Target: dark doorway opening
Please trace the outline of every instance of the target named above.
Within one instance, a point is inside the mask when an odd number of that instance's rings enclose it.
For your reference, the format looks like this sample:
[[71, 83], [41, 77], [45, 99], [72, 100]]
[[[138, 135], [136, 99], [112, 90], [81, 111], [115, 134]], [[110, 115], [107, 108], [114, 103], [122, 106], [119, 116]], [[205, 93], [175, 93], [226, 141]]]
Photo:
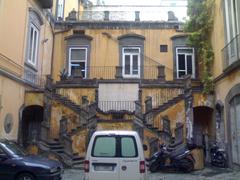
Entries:
[[202, 148], [205, 156], [205, 160], [208, 161], [209, 152], [209, 145], [213, 139], [214, 137], [214, 130], [213, 113], [213, 109], [209, 107], [203, 106], [199, 106], [201, 107], [195, 107], [193, 110], [194, 114], [193, 131], [193, 137], [194, 143], [198, 148]]
[[35, 105], [31, 106], [29, 106], [24, 108], [22, 116], [22, 143], [24, 147], [26, 147], [32, 143], [33, 143], [37, 142], [40, 138], [41, 128], [41, 123], [43, 120], [43, 107]]

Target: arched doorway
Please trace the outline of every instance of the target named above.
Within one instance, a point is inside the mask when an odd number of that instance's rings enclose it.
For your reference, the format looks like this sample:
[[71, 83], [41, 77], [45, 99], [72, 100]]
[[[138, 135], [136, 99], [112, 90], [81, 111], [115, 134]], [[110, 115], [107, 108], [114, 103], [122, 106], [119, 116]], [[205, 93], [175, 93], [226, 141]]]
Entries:
[[207, 161], [209, 161], [208, 151], [209, 149], [209, 141], [213, 140], [214, 138], [214, 133], [215, 135], [214, 129], [213, 114], [214, 110], [212, 108], [205, 106], [201, 106], [199, 107], [195, 107], [193, 110], [194, 117], [193, 128], [193, 136], [194, 144], [199, 148], [203, 148], [204, 153], [206, 162]]
[[22, 114], [22, 122], [21, 126], [22, 130], [21, 132], [22, 142], [23, 146], [27, 146], [31, 143], [35, 142], [40, 139], [41, 125], [42, 120], [43, 121], [43, 106], [33, 105], [24, 108]]

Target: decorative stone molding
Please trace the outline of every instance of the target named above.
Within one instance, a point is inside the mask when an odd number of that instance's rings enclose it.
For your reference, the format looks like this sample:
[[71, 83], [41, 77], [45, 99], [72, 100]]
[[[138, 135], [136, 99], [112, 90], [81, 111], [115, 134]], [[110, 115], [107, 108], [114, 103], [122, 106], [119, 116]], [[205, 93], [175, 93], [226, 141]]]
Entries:
[[7, 134], [11, 133], [13, 125], [13, 117], [11, 113], [7, 113], [9, 114], [6, 114], [4, 121], [4, 129]]
[[116, 73], [115, 78], [118, 79], [122, 79], [123, 78], [122, 73], [122, 66], [116, 66]]
[[145, 102], [145, 108], [146, 108], [145, 112], [148, 112], [152, 110], [152, 97], [148, 96], [147, 95]]
[[164, 65], [160, 65], [156, 68], [158, 68], [158, 77], [156, 77], [160, 80], [166, 81], [165, 80], [165, 66]]

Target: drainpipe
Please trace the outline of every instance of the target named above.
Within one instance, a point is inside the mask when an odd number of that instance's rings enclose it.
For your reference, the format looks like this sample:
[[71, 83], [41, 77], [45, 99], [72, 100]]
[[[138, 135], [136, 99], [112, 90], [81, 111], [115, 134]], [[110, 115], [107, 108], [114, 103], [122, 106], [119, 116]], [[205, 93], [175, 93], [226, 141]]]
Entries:
[[55, 36], [58, 34], [70, 31], [71, 29], [72, 28], [68, 28], [64, 30], [60, 31], [54, 32], [54, 30], [51, 24], [51, 27], [53, 35], [52, 49], [51, 62], [51, 69], [50, 76], [53, 80], [53, 62], [55, 47]]

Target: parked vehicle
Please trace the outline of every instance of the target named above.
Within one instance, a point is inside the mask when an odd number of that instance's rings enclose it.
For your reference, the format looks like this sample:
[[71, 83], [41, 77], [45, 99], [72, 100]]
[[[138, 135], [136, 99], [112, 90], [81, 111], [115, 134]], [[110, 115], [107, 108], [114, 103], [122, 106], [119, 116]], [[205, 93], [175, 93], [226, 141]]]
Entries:
[[131, 131], [98, 131], [93, 134], [89, 143], [84, 164], [85, 180], [146, 180], [146, 171], [145, 160], [143, 150], [143, 146], [139, 136], [137, 132]]
[[191, 172], [194, 168], [194, 163], [195, 161], [189, 150], [187, 149], [185, 145], [180, 145], [173, 149], [174, 148], [169, 148], [165, 145], [161, 145], [160, 148], [160, 150], [153, 155], [149, 160], [149, 170], [152, 172], [156, 172], [160, 170], [173, 170], [185, 172]]
[[58, 161], [50, 160], [47, 159], [39, 156], [27, 155], [21, 147], [19, 146], [14, 142], [6, 140], [0, 140], [0, 179], [3, 180], [62, 180], [61, 175], [63, 171], [63, 169], [62, 165]]
[[224, 168], [227, 167], [227, 157], [226, 153], [224, 149], [220, 149], [215, 142], [211, 148], [210, 147], [211, 163], [214, 167], [215, 166]]

